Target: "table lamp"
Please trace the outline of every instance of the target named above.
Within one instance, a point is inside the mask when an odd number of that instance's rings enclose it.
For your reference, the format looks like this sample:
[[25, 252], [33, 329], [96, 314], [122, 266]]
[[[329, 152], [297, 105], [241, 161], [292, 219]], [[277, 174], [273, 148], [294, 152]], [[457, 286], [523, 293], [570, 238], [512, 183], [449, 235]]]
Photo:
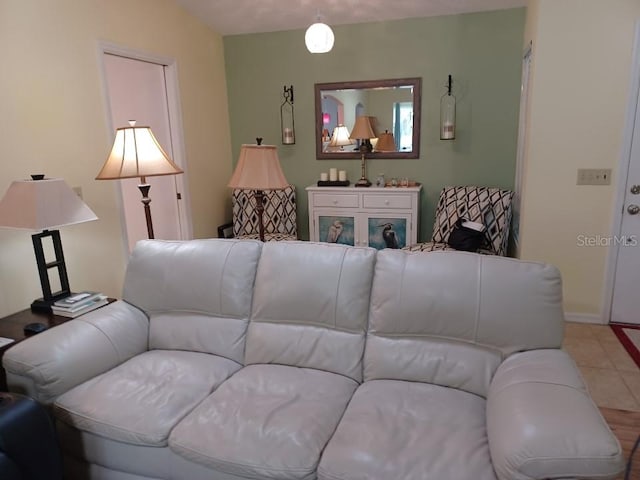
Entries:
[[355, 184], [356, 187], [367, 187], [371, 186], [371, 182], [366, 177], [366, 168], [365, 157], [367, 153], [371, 152], [372, 149], [370, 139], [377, 137], [373, 130], [369, 116], [358, 116], [349, 138], [360, 140], [361, 164], [361, 177]]
[[238, 163], [227, 186], [231, 188], [254, 190], [258, 217], [259, 237], [261, 241], [265, 242], [263, 221], [264, 205], [264, 190], [277, 190], [286, 188], [289, 184], [285, 177], [280, 165], [276, 147], [272, 145], [261, 145], [262, 138], [256, 138], [256, 144], [242, 144]]
[[[0, 203], [0, 227], [41, 231], [32, 235], [33, 243], [43, 296], [31, 303], [31, 310], [35, 312], [50, 312], [53, 303], [71, 294], [59, 231], [59, 227], [96, 220], [97, 216], [61, 178], [44, 178], [44, 175], [32, 175], [32, 180], [13, 181]], [[46, 261], [42, 240], [51, 236], [55, 260]], [[60, 290], [52, 293], [48, 270], [57, 268], [60, 284]]]
[[129, 127], [118, 128], [112, 149], [100, 172], [96, 177], [96, 180], [107, 180], [133, 178], [140, 177], [140, 183], [138, 187], [141, 193], [149, 240], [154, 238], [153, 225], [150, 208], [151, 200], [148, 195], [151, 186], [146, 181], [145, 177], [182, 174], [183, 170], [178, 167], [163, 150], [148, 126], [136, 126], [136, 121], [131, 119]]

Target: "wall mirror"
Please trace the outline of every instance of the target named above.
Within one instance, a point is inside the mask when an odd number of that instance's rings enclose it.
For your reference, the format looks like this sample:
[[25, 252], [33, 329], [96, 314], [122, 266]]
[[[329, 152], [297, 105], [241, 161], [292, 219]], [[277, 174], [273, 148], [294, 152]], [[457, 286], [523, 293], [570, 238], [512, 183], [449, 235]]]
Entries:
[[317, 159], [345, 159], [360, 158], [360, 141], [350, 138], [357, 116], [367, 116], [375, 136], [370, 139], [373, 151], [367, 154], [367, 158], [419, 158], [420, 143], [421, 78], [406, 78], [381, 80], [326, 83], [315, 84], [315, 119], [316, 155]]

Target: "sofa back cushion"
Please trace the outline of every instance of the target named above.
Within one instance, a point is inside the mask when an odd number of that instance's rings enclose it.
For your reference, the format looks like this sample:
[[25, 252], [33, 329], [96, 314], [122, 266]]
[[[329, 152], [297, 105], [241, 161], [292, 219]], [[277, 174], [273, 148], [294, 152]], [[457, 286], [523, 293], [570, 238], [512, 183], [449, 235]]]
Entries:
[[358, 381], [362, 379], [362, 359], [376, 250], [332, 244], [301, 242], [269, 242], [264, 245], [257, 272], [251, 319], [248, 331], [245, 360], [245, 364], [272, 363], [319, 369], [344, 375]]
[[426, 382], [462, 389], [485, 397], [493, 374], [504, 358], [514, 352], [540, 348], [560, 348], [563, 334], [563, 317], [560, 273], [553, 266], [512, 259], [459, 252], [434, 252], [430, 253], [384, 250], [378, 253], [372, 290], [367, 342], [364, 359], [364, 380], [384, 378]]
[[256, 241], [208, 239], [185, 241], [168, 241], [146, 240], [138, 242], [132, 253], [127, 269], [124, 285], [123, 299], [143, 310], [150, 318], [149, 348], [196, 351], [214, 354], [242, 363], [244, 352], [246, 330], [249, 316], [256, 270], [262, 244]]

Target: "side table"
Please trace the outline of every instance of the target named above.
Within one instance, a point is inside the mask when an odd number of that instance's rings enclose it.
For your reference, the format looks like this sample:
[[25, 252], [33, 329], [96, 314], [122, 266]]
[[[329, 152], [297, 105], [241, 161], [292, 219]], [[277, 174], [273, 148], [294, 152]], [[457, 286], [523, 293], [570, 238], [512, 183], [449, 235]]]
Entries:
[[[10, 338], [16, 341], [0, 347], [0, 391], [8, 391], [5, 371], [1, 364], [4, 352], [24, 339], [28, 338], [25, 334], [23, 329], [27, 324], [37, 322], [45, 324], [49, 329], [73, 319], [67, 317], [55, 315], [51, 313], [34, 313], [30, 309], [26, 309], [0, 319], [0, 337]], [[109, 303], [116, 301], [116, 299], [108, 298]]]

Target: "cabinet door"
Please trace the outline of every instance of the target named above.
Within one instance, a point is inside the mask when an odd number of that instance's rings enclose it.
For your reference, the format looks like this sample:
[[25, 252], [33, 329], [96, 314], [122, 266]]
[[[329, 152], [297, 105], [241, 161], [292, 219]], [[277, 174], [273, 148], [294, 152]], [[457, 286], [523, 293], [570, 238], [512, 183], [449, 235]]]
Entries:
[[317, 234], [312, 240], [316, 241], [341, 244], [354, 246], [355, 242], [356, 214], [351, 215], [347, 214], [343, 211], [331, 211], [315, 210], [313, 215], [314, 229]]
[[368, 246], [378, 249], [390, 248], [395, 249], [400, 249], [408, 245], [412, 237], [412, 214], [394, 214], [390, 212], [377, 212], [375, 213], [367, 213], [363, 219], [363, 228], [367, 229], [363, 233], [363, 238], [366, 238]]

